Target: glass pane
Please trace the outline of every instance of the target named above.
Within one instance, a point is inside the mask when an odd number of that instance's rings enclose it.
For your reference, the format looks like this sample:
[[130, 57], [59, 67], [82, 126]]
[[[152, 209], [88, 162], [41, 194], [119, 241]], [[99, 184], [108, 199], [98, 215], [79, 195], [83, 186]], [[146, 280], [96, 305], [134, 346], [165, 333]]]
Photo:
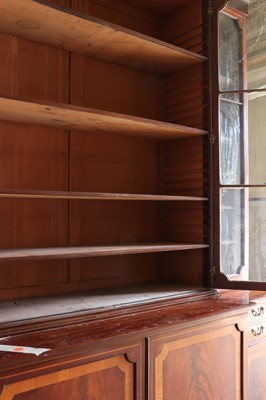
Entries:
[[226, 185], [240, 184], [244, 183], [245, 168], [244, 163], [244, 134], [243, 121], [244, 123], [243, 114], [243, 102], [242, 95], [233, 95], [229, 94], [220, 96], [220, 108], [219, 121], [220, 127], [219, 138], [220, 160], [220, 180], [221, 184]]
[[220, 148], [220, 183], [223, 185], [243, 185], [241, 184], [259, 185], [266, 184], [266, 142], [265, 137], [266, 115], [266, 92], [254, 92], [250, 94], [229, 94], [220, 96], [220, 114], [219, 118], [220, 122], [219, 142]]
[[249, 173], [249, 184], [266, 184], [266, 138], [265, 134], [266, 120], [266, 92], [256, 92], [248, 95], [248, 151]]
[[219, 12], [219, 49], [220, 53], [219, 57], [220, 73], [220, 91], [247, 89], [262, 89], [266, 87], [266, 59], [265, 55], [266, 51], [266, 0], [252, 0], [245, 2], [238, 0], [228, 1], [226, 8]]
[[246, 188], [236, 189], [228, 188], [226, 189], [221, 189], [220, 198], [221, 202], [220, 225], [221, 223], [220, 236], [220, 253], [221, 271], [230, 277], [229, 279], [256, 281], [261, 281], [266, 282], [266, 188]]
[[244, 261], [242, 251], [243, 245], [242, 241], [243, 231], [242, 233], [243, 225], [242, 223], [243, 219], [243, 209], [242, 202], [243, 190], [233, 189], [222, 189], [220, 195], [221, 206], [220, 211], [220, 270], [227, 275], [236, 274], [238, 267], [244, 264]]
[[243, 83], [243, 67], [241, 61], [243, 57], [242, 50], [242, 29], [238, 22], [238, 20], [220, 11], [219, 16], [219, 81], [220, 91], [238, 90], [242, 89]]

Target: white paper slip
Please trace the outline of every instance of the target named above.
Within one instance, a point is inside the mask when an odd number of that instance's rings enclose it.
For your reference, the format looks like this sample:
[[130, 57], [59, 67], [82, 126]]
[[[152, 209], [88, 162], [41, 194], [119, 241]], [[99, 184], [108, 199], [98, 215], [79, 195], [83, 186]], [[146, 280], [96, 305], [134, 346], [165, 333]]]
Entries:
[[37, 356], [38, 356], [45, 352], [50, 351], [50, 349], [43, 348], [39, 348], [20, 346], [2, 345], [0, 343], [0, 351], [7, 352], [11, 352], [29, 354], [34, 354]]

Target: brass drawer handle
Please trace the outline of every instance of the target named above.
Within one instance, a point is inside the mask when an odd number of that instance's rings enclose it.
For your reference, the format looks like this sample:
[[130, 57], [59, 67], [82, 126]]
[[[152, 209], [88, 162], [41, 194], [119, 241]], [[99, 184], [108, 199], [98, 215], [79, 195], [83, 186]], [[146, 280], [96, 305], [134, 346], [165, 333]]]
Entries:
[[264, 326], [260, 326], [262, 327], [257, 328], [257, 330], [253, 329], [251, 329], [252, 334], [254, 335], [252, 336], [256, 336], [254, 337], [262, 335], [264, 331]]
[[264, 314], [264, 308], [262, 305], [260, 308], [259, 306], [257, 310], [253, 309], [251, 311], [253, 315], [253, 316], [257, 317], [255, 316], [260, 316]]

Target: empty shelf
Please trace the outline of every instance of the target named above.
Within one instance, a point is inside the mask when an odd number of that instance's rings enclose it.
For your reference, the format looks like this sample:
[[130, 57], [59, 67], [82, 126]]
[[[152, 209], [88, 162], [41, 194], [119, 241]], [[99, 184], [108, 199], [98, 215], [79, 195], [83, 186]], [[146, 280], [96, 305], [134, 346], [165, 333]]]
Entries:
[[169, 139], [203, 135], [208, 132], [203, 130], [164, 122], [109, 112], [64, 104], [50, 103], [45, 103], [40, 101], [32, 102], [26, 100], [0, 97], [0, 120], [5, 121], [40, 124], [59, 128], [75, 130], [80, 130], [118, 134], [120, 135], [139, 136], [148, 138]]
[[198, 244], [176, 243], [167, 242], [165, 243], [149, 243], [143, 244], [121, 245], [92, 246], [72, 247], [33, 248], [15, 249], [0, 250], [0, 261], [30, 260], [39, 259], [57, 259], [72, 258], [93, 257], [106, 256], [132, 254], [151, 253], [165, 252], [185, 250], [205, 248], [209, 246], [205, 244]]
[[61, 7], [46, 1], [20, 0], [1, 1], [0, 10], [0, 24], [2, 32], [18, 36], [27, 39], [75, 52], [138, 69], [159, 73], [169, 73], [204, 61], [206, 58], [202, 56], [156, 39], [102, 20]]
[[141, 194], [119, 193], [91, 192], [60, 191], [36, 190], [18, 190], [14, 189], [10, 190], [6, 190], [0, 189], [0, 198], [13, 198], [54, 199], [62, 199], [85, 200], [104, 200], [135, 201], [206, 201], [209, 199], [205, 197], [181, 196], [160, 195], [150, 194]]

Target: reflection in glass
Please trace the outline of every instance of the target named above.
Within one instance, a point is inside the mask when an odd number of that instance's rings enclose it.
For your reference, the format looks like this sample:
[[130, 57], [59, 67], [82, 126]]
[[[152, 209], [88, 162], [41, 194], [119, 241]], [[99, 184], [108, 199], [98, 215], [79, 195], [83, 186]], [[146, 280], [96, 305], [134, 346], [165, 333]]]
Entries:
[[247, 55], [248, 77], [248, 88], [252, 89], [261, 88], [265, 88], [266, 80], [266, 60], [265, 56], [266, 48], [266, 4], [265, 0], [251, 0], [249, 6], [249, 10], [247, 18], [247, 42], [248, 50]]
[[220, 11], [218, 16], [219, 30], [219, 144], [220, 183], [224, 187], [220, 189], [220, 263], [221, 271], [231, 279], [257, 281], [266, 282], [266, 185], [266, 164], [266, 32], [266, 0], [230, 0], [226, 5], [224, 9]]
[[219, 75], [220, 91], [229, 91], [242, 89], [243, 77], [243, 68], [241, 60], [243, 59], [242, 44], [242, 29], [237, 19], [236, 19], [225, 13], [221, 12], [219, 14]]
[[243, 190], [222, 189], [220, 201], [221, 201], [220, 224], [220, 248], [221, 259], [220, 261], [221, 271], [227, 275], [237, 274], [238, 267], [245, 264], [245, 260], [243, 259], [242, 248], [244, 247], [243, 238], [243, 223], [244, 219], [243, 208]]
[[[233, 0], [228, 2], [224, 10], [219, 12], [219, 44], [220, 54], [219, 58], [220, 76], [220, 91], [248, 89], [262, 89], [266, 87], [266, 0], [249, 0], [249, 2], [238, 0]], [[241, 80], [240, 73], [241, 68], [247, 76]]]
[[248, 95], [248, 149], [249, 171], [249, 184], [266, 184], [266, 137], [265, 133], [266, 121], [266, 92], [254, 92]]
[[261, 185], [266, 184], [266, 139], [265, 135], [266, 119], [266, 92], [253, 92], [249, 94], [224, 94], [220, 96], [220, 107], [219, 120], [220, 124], [219, 135], [220, 167], [220, 183], [223, 185], [243, 185], [241, 184]]
[[237, 279], [253, 281], [261, 281], [266, 282], [266, 188], [227, 188], [221, 190], [220, 196], [221, 202], [220, 224], [221, 224], [220, 236], [221, 258], [221, 271], [227, 275], [231, 275], [230, 279]]
[[219, 144], [220, 154], [220, 180], [221, 184], [226, 185], [239, 184], [244, 183], [244, 154], [243, 150], [244, 146], [243, 139], [243, 108], [242, 95], [229, 94], [220, 96], [220, 112], [219, 116], [220, 120]]

